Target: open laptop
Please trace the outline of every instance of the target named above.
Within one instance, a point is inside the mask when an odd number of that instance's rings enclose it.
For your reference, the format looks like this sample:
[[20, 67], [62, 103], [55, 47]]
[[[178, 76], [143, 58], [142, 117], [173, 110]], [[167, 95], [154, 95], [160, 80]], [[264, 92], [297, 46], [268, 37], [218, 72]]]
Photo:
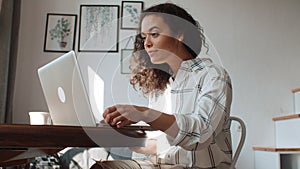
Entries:
[[[77, 61], [76, 56], [74, 51], [70, 51], [56, 59], [38, 69], [38, 74], [43, 91], [49, 110], [52, 121], [54, 125], [61, 125], [84, 126], [88, 126], [111, 127], [105, 123], [101, 123], [97, 122], [92, 111], [88, 96], [83, 81], [80, 70], [79, 65]], [[153, 130], [149, 125], [145, 124], [137, 125], [125, 126], [124, 128], [128, 129], [141, 130]], [[101, 111], [96, 113], [102, 113]]]

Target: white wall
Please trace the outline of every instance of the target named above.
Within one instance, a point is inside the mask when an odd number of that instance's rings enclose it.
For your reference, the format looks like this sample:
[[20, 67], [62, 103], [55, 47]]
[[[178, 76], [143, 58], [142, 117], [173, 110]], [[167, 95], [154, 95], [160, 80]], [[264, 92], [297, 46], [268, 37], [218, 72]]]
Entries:
[[[238, 162], [237, 168], [244, 169], [254, 169], [254, 161], [253, 146], [262, 145], [270, 146], [274, 145], [274, 124], [271, 117], [293, 113], [293, 97], [290, 90], [300, 86], [299, 67], [300, 59], [299, 55], [300, 43], [300, 0], [225, 0], [221, 1], [199, 0], [171, 0], [185, 8], [202, 24], [208, 38], [216, 48], [211, 50], [220, 55], [215, 61], [223, 65], [229, 72], [232, 78], [234, 96], [232, 108], [232, 114], [241, 117], [246, 122], [247, 130], [246, 144]], [[28, 123], [27, 111], [47, 109], [36, 74], [35, 69], [60, 55], [56, 53], [43, 53], [43, 45], [46, 17], [46, 13], [79, 13], [79, 6], [81, 2], [85, 4], [121, 4], [121, 1], [79, 0], [53, 0], [49, 1], [33, 0], [22, 1], [22, 7], [19, 50], [17, 69], [16, 90], [14, 104], [14, 113], [13, 117], [14, 123]], [[114, 76], [113, 81], [118, 80], [113, 86], [111, 90], [107, 88], [106, 93], [107, 100], [105, 106], [117, 102], [129, 101], [118, 91], [128, 91], [126, 82], [125, 77], [111, 74], [116, 70], [114, 66], [104, 79]], [[80, 62], [83, 67], [90, 66], [95, 68], [96, 62], [92, 61], [101, 59], [106, 70], [111, 65], [116, 66], [119, 62], [119, 54], [110, 54], [106, 57], [99, 53], [81, 53], [79, 57]], [[145, 0], [146, 7], [152, 4], [162, 2], [158, 0]], [[109, 92], [117, 90], [116, 84], [126, 86], [114, 93]], [[130, 97], [132, 102], [139, 101], [135, 96]], [[111, 96], [122, 99], [112, 100]], [[129, 33], [124, 31], [120, 34]]]
[[[47, 13], [56, 13], [75, 14], [79, 15], [80, 5], [83, 4], [114, 4], [121, 5], [121, 1], [102, 1], [96, 0], [87, 2], [82, 0], [63, 0], [65, 1], [57, 0], [47, 1], [34, 0], [30, 0], [22, 2], [20, 32], [20, 37], [18, 61], [17, 65], [16, 90], [14, 102], [14, 108], [13, 123], [29, 123], [28, 111], [47, 111], [47, 107], [38, 78], [37, 73], [38, 68], [61, 55], [63, 53], [43, 52], [44, 38]], [[88, 67], [92, 68], [97, 73], [106, 81], [105, 86], [105, 95], [104, 106], [106, 107], [118, 103], [124, 103], [133, 102], [137, 104], [147, 105], [147, 99], [137, 94], [131, 94], [135, 92], [128, 87], [129, 81], [128, 75], [123, 75], [119, 74], [120, 53], [92, 53], [82, 52], [78, 53], [78, 57], [85, 82], [88, 83], [87, 74]], [[120, 32], [120, 41], [125, 35], [135, 33], [135, 31], [127, 31], [129, 30]], [[76, 43], [78, 40], [78, 33], [79, 17], [78, 22], [76, 35]], [[125, 44], [120, 42], [120, 47], [123, 48]], [[75, 45], [75, 51], [78, 51], [77, 42]], [[115, 85], [110, 85], [112, 81]], [[119, 93], [115, 91], [119, 89]]]

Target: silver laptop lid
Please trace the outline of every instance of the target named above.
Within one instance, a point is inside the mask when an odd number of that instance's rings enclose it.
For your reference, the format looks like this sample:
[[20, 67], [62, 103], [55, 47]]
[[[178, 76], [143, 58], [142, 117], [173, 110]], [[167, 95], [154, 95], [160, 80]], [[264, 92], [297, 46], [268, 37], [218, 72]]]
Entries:
[[38, 69], [38, 73], [40, 81], [43, 91], [50, 113], [52, 120], [54, 125], [63, 125], [86, 126], [96, 126], [96, 122], [93, 114], [91, 110], [90, 104], [81, 75], [78, 63], [74, 51], [71, 51], [54, 60], [42, 67]]

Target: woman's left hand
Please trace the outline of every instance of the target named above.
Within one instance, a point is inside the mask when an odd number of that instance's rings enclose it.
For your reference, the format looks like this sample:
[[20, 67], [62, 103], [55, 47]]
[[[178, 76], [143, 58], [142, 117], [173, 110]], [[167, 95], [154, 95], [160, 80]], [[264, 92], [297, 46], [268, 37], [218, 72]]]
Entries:
[[143, 121], [147, 122], [150, 112], [154, 112], [150, 109], [145, 107], [136, 106], [132, 105], [114, 105], [116, 106], [109, 107], [104, 111], [103, 116], [105, 121], [109, 124], [113, 126], [117, 126], [119, 128], [124, 127], [122, 126], [128, 125], [139, 122], [139, 121]]

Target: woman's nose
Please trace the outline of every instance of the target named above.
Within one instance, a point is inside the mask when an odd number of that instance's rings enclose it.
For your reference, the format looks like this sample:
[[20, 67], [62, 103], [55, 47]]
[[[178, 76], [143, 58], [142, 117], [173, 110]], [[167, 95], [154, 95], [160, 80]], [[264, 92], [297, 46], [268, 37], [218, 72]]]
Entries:
[[147, 36], [144, 41], [144, 47], [147, 48], [148, 48], [152, 47], [152, 43], [150, 38], [151, 37]]

